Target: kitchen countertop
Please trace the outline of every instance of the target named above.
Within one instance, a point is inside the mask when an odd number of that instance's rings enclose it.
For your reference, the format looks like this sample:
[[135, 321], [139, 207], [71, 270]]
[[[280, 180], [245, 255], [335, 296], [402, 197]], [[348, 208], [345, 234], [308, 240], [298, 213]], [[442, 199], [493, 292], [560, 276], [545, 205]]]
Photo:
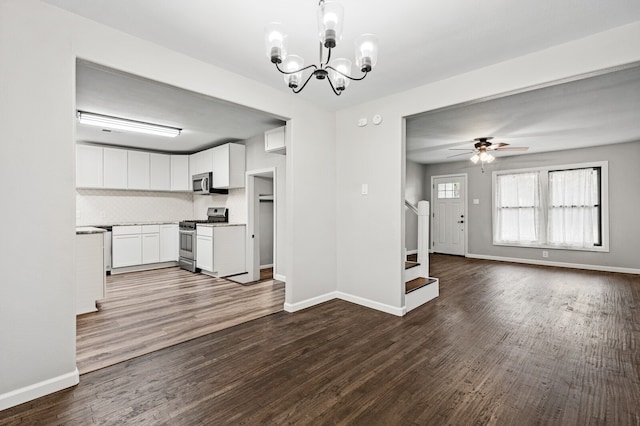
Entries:
[[198, 223], [197, 226], [213, 227], [224, 226], [246, 226], [246, 224], [238, 223], [229, 223], [223, 222], [221, 223]]
[[92, 234], [108, 232], [104, 229], [95, 227], [87, 226], [85, 227], [76, 227], [76, 233], [77, 235], [82, 234]]

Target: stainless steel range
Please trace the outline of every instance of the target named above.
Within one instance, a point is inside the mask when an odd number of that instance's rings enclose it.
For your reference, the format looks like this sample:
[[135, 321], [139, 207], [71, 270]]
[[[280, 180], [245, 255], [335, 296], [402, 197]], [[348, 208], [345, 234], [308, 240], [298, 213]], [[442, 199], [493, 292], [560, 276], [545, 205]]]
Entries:
[[223, 223], [228, 222], [228, 209], [223, 207], [211, 207], [207, 209], [207, 220], [187, 220], [179, 222], [179, 266], [183, 269], [193, 272], [197, 272], [196, 255], [196, 225], [199, 223]]

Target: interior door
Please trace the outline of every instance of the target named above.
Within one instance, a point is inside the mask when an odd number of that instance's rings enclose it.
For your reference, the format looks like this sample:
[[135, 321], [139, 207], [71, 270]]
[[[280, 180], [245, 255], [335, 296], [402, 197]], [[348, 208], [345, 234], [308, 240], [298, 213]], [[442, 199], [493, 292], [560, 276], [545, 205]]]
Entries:
[[432, 191], [432, 231], [432, 251], [439, 253], [465, 256], [466, 253], [465, 240], [466, 219], [465, 214], [466, 199], [465, 176], [446, 176], [444, 177], [434, 177]]

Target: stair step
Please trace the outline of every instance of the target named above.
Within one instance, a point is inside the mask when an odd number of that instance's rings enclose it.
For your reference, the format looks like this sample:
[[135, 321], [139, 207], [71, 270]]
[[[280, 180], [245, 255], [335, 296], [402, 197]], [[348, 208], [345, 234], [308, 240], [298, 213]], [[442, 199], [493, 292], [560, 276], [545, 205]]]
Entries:
[[405, 270], [410, 269], [414, 267], [416, 267], [420, 265], [420, 263], [411, 261], [405, 261]]
[[436, 282], [437, 280], [433, 278], [429, 278], [419, 277], [410, 281], [405, 284], [405, 294], [407, 294], [418, 289], [428, 285]]

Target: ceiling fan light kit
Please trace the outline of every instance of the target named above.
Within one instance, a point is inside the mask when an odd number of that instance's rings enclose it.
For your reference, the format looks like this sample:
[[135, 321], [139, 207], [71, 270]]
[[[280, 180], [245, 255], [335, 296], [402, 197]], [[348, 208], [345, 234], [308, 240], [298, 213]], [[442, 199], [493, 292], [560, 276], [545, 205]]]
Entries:
[[[301, 92], [313, 76], [320, 80], [327, 79], [334, 93], [339, 96], [348, 86], [351, 81], [363, 80], [366, 76], [376, 66], [378, 53], [378, 39], [372, 34], [363, 34], [355, 40], [355, 66], [364, 74], [358, 77], [352, 77], [352, 61], [342, 58], [331, 60], [332, 49], [336, 47], [342, 38], [343, 21], [344, 11], [342, 5], [336, 2], [320, 0], [318, 6], [319, 64], [304, 66], [304, 59], [296, 55], [289, 55], [287, 51], [287, 36], [279, 23], [270, 23], [265, 28], [266, 55], [269, 59], [284, 76], [285, 83], [296, 93]], [[303, 73], [308, 70], [312, 70], [307, 77], [303, 83]]]
[[[480, 161], [483, 174], [484, 172], [484, 164], [493, 162], [495, 158], [489, 151], [524, 151], [528, 150], [528, 147], [506, 147], [510, 144], [502, 142], [493, 144], [489, 141], [494, 137], [481, 137], [475, 139], [474, 149], [470, 150], [474, 154], [470, 157], [470, 161], [476, 165]], [[453, 157], [466, 154], [457, 154], [451, 157]], [[452, 150], [458, 150], [457, 148]]]

